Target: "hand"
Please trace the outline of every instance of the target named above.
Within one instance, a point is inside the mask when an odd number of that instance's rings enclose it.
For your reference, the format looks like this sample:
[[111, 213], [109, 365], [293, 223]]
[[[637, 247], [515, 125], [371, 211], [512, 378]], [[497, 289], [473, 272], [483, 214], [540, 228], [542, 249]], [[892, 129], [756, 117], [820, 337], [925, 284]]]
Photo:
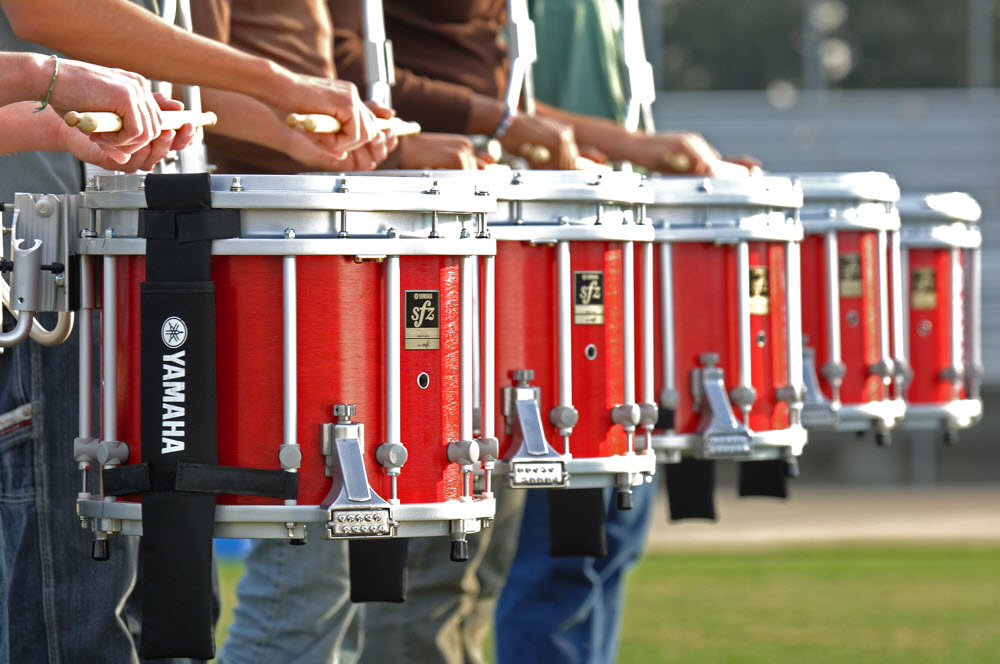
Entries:
[[164, 98], [156, 98], [150, 91], [146, 80], [140, 75], [116, 69], [111, 69], [77, 61], [59, 59], [59, 69], [50, 98], [50, 104], [62, 117], [68, 110], [89, 111], [104, 111], [116, 113], [122, 118], [122, 129], [114, 133], [94, 134], [92, 140], [115, 162], [122, 165], [130, 162], [130, 156], [147, 146], [161, 134], [159, 110]]
[[288, 93], [275, 100], [278, 106], [285, 111], [299, 113], [319, 113], [333, 116], [342, 124], [340, 133], [320, 135], [317, 143], [340, 160], [347, 159], [348, 153], [373, 140], [378, 133], [374, 126], [375, 114], [361, 101], [356, 87], [348, 81], [301, 75], [294, 75]]
[[[572, 127], [559, 121], [544, 117], [518, 114], [507, 133], [500, 141], [507, 151], [526, 158], [534, 168], [542, 168], [568, 170], [574, 169], [579, 152]], [[549, 160], [541, 160], [523, 148], [527, 146], [542, 146], [549, 151]]]
[[631, 141], [630, 160], [637, 165], [655, 171], [671, 174], [679, 174], [709, 176], [713, 174], [713, 166], [722, 160], [721, 155], [699, 134], [692, 132], [662, 132], [653, 135], [633, 134]]
[[[152, 141], [129, 156], [124, 163], [114, 159], [104, 146], [95, 141], [88, 135], [67, 126], [59, 116], [51, 120], [54, 130], [59, 132], [60, 149], [71, 153], [80, 160], [94, 164], [104, 169], [129, 173], [141, 170], [149, 171], [171, 151], [183, 149], [195, 134], [195, 128], [189, 124], [176, 131], [170, 130], [163, 131]], [[172, 102], [181, 106], [180, 102]], [[181, 110], [170, 108], [166, 110]]]
[[478, 164], [471, 141], [464, 136], [453, 134], [427, 133], [404, 137], [400, 142], [399, 153], [399, 169], [476, 169]]

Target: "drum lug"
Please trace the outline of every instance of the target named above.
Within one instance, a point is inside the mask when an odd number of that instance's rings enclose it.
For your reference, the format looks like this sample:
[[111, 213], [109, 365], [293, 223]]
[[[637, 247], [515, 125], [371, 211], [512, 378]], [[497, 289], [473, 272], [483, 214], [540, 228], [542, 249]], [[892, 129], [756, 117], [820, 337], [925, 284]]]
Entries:
[[[833, 428], [837, 424], [840, 405], [839, 401], [827, 399], [820, 386], [815, 360], [815, 349], [806, 346], [803, 350], [803, 378], [805, 391], [802, 412], [802, 424], [808, 428], [812, 427]], [[824, 367], [824, 375], [826, 369], [829, 364]]]
[[703, 437], [700, 456], [707, 459], [724, 458], [744, 458], [750, 456], [752, 451], [750, 432], [745, 424], [735, 417], [732, 405], [726, 391], [724, 371], [715, 365], [719, 358], [717, 354], [709, 353], [701, 356], [702, 368], [693, 370], [692, 375], [692, 385], [696, 407], [703, 415], [698, 431]]
[[327, 423], [322, 425], [322, 450], [326, 458], [327, 475], [333, 479], [330, 491], [321, 504], [322, 509], [329, 510], [327, 528], [329, 536], [333, 538], [345, 537], [392, 536], [395, 531], [395, 525], [391, 518], [389, 503], [376, 494], [368, 483], [364, 461], [363, 424], [350, 422], [355, 410], [353, 405], [338, 404], [334, 411], [340, 421], [336, 424]]
[[503, 413], [505, 420], [506, 435], [513, 435], [514, 424], [516, 419], [515, 404], [518, 400], [527, 399], [533, 399], [540, 408], [541, 388], [529, 384], [534, 377], [533, 369], [518, 369], [513, 371], [513, 379], [517, 383], [513, 386], [504, 387], [502, 393]]
[[514, 403], [521, 435], [521, 444], [508, 460], [509, 469], [508, 480], [511, 487], [542, 487], [551, 488], [568, 486], [569, 479], [565, 466], [565, 459], [550, 446], [546, 439], [538, 405], [534, 398], [521, 398]]

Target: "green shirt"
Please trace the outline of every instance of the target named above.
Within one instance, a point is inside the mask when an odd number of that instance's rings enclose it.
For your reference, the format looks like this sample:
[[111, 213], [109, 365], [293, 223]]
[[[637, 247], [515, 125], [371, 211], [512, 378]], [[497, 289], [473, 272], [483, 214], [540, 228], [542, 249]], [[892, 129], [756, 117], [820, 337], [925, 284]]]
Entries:
[[621, 10], [616, 0], [529, 0], [529, 12], [535, 25], [538, 59], [534, 67], [535, 94], [538, 100], [567, 111], [624, 121], [625, 97], [622, 78]]

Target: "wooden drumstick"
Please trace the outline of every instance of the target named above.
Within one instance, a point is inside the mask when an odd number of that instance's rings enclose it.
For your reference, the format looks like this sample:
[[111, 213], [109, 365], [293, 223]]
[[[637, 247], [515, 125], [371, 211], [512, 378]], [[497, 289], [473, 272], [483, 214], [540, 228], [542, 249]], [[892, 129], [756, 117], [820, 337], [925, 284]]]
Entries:
[[[122, 120], [119, 115], [109, 112], [84, 112], [70, 111], [64, 116], [64, 120], [68, 126], [77, 128], [84, 132], [91, 133], [118, 132], [122, 127]], [[187, 124], [191, 124], [197, 127], [214, 125], [217, 121], [216, 115], [211, 112], [179, 111], [161, 111], [161, 130], [176, 130]]]
[[[748, 176], [751, 172], [744, 166], [716, 158], [707, 161], [706, 164], [711, 172], [712, 176], [732, 178], [739, 178]], [[690, 173], [693, 163], [688, 155], [681, 153], [664, 153], [660, 158], [660, 165], [667, 170], [681, 174]]]
[[525, 142], [519, 148], [519, 153], [530, 161], [539, 164], [547, 164], [551, 159], [551, 152], [546, 146], [533, 144]]
[[[286, 124], [292, 128], [299, 128], [312, 133], [339, 133], [342, 128], [341, 122], [332, 116], [321, 114], [299, 114], [291, 113], [286, 118]], [[388, 130], [397, 136], [403, 136], [419, 134], [421, 130], [419, 123], [405, 121], [396, 117], [388, 119], [375, 118], [375, 128], [379, 131]]]

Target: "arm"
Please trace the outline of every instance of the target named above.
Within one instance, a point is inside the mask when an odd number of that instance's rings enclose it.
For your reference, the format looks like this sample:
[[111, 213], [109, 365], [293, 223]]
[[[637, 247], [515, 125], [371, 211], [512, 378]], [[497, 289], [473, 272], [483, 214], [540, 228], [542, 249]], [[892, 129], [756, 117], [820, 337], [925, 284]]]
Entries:
[[[43, 44], [79, 59], [111, 67], [120, 67], [136, 71], [149, 78], [230, 90], [252, 96], [286, 111], [323, 113], [335, 116], [345, 127], [334, 142], [343, 154], [374, 138], [373, 116], [361, 103], [355, 87], [348, 83], [295, 74], [263, 58], [250, 55], [168, 24], [144, 9], [125, 0], [88, 0], [87, 4], [73, 0], [0, 0], [2, 6], [16, 34], [24, 40]], [[114, 26], [113, 38], [96, 38], [108, 34], [108, 26]]]
[[[58, 113], [50, 108], [35, 114], [36, 106], [28, 101], [0, 106], [0, 126], [18, 127], [18, 131], [0, 132], [0, 154], [37, 150], [69, 152], [79, 159], [109, 170], [132, 172], [139, 170], [149, 170], [171, 150], [184, 148], [193, 135], [194, 129], [189, 125], [176, 132], [170, 130], [161, 132], [155, 139], [122, 161], [113, 160], [103, 148], [90, 140], [85, 134], [67, 126]], [[178, 110], [179, 102], [166, 102], [167, 110]]]
[[385, 158], [390, 142], [382, 131], [371, 141], [341, 158], [330, 134], [315, 134], [289, 128], [268, 106], [253, 98], [227, 91], [202, 88], [202, 101], [216, 111], [219, 119], [216, 126], [205, 128], [210, 133], [257, 144], [286, 154], [308, 168], [325, 171], [370, 170]]
[[[564, 111], [538, 101], [536, 108], [538, 114], [567, 124], [573, 127], [581, 144], [594, 147], [613, 161], [628, 161], [652, 171], [701, 175], [712, 175], [717, 165], [722, 159], [719, 153], [699, 134], [692, 132], [660, 132], [655, 134], [633, 133], [611, 120]], [[737, 162], [749, 168], [749, 163]]]

